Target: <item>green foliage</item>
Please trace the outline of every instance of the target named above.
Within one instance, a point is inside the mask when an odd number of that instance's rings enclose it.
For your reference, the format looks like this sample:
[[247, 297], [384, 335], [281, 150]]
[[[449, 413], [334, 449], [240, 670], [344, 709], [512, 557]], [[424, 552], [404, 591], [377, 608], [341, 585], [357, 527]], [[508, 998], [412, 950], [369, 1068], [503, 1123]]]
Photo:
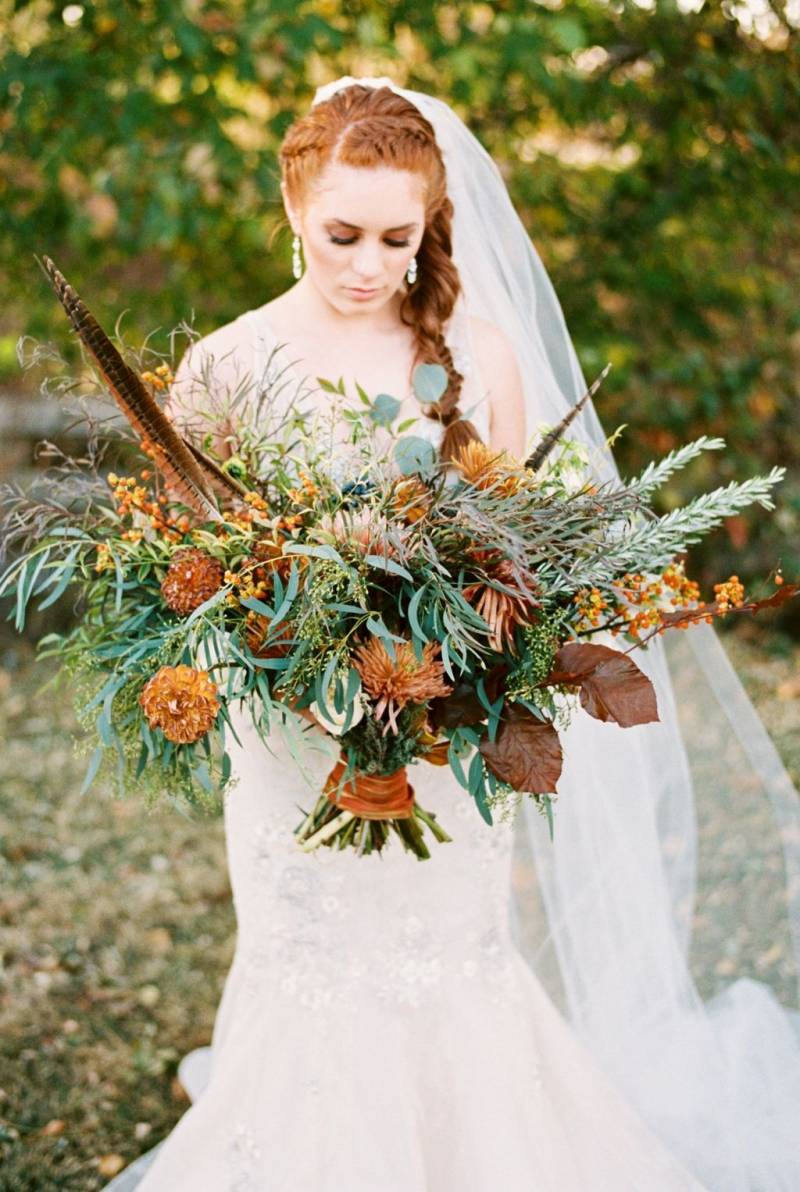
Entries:
[[[288, 287], [290, 252], [278, 185], [277, 147], [294, 114], [306, 110], [315, 86], [342, 73], [384, 74], [451, 100], [501, 166], [518, 209], [551, 274], [587, 377], [611, 360], [615, 367], [597, 402], [603, 425], [629, 424], [616, 449], [623, 472], [700, 434], [725, 434], [727, 456], [705, 463], [722, 483], [781, 462], [791, 467], [780, 493], [781, 519], [740, 516], [695, 552], [705, 584], [727, 567], [743, 575], [768, 570], [781, 552], [787, 573], [799, 568], [800, 434], [795, 413], [800, 347], [800, 321], [792, 281], [800, 253], [796, 200], [800, 167], [800, 55], [796, 31], [783, 5], [770, 5], [758, 38], [724, 5], [710, 3], [686, 14], [671, 0], [534, 4], [526, 0], [421, 6], [402, 0], [268, 2], [174, 5], [162, 0], [127, 6], [99, 0], [68, 25], [58, 5], [23, 3], [0, 9], [0, 90], [7, 99], [0, 129], [0, 271], [5, 297], [0, 344], [22, 332], [68, 341], [63, 317], [34, 267], [33, 253], [49, 252], [100, 313], [127, 308], [129, 339], [196, 313], [199, 331], [206, 332]], [[664, 510], [708, 484], [708, 469], [665, 490]], [[0, 367], [16, 379], [14, 358], [2, 349]]]
[[521, 627], [518, 633], [521, 642], [518, 662], [509, 672], [506, 694], [509, 699], [518, 699], [541, 702], [543, 693], [540, 685], [550, 672], [556, 652], [563, 636], [563, 610], [539, 614], [533, 624]]
[[425, 709], [410, 705], [397, 716], [398, 733], [383, 733], [383, 725], [371, 715], [366, 716], [359, 724], [340, 736], [341, 745], [347, 749], [355, 770], [367, 774], [388, 774], [405, 765], [409, 765], [419, 756], [418, 733], [424, 720]]

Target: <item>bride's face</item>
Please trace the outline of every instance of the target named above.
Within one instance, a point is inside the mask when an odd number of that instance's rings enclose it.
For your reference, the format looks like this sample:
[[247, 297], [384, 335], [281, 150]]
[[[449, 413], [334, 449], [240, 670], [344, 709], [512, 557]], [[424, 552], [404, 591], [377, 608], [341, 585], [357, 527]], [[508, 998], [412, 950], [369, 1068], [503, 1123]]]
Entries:
[[409, 262], [419, 247], [424, 231], [424, 180], [421, 175], [391, 167], [360, 168], [336, 163], [330, 165], [321, 173], [302, 210], [296, 213], [287, 202], [287, 210], [293, 230], [301, 237], [307, 278], [337, 310], [344, 314], [372, 312], [384, 305], [402, 285]]

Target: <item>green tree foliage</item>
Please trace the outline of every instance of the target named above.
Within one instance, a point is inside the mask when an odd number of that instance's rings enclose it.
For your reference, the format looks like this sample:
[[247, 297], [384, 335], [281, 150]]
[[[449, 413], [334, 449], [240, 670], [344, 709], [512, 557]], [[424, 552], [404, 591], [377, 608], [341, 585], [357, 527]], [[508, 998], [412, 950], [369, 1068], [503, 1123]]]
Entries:
[[316, 85], [342, 74], [381, 74], [450, 99], [499, 163], [518, 209], [550, 272], [589, 380], [610, 360], [615, 365], [597, 400], [606, 430], [626, 422], [616, 450], [623, 470], [631, 475], [645, 458], [705, 432], [727, 438], [729, 454], [707, 461], [725, 481], [781, 462], [796, 465], [777, 495], [781, 509], [768, 530], [753, 534], [756, 517], [736, 519], [704, 549], [715, 551], [715, 574], [736, 558], [739, 571], [767, 571], [781, 552], [786, 575], [798, 571], [800, 515], [798, 383], [800, 376], [800, 313], [792, 285], [800, 255], [800, 51], [787, 4], [765, 0], [755, 29], [746, 2], [560, 0], [421, 5], [393, 0], [253, 0], [71, 4], [0, 2], [0, 273], [6, 298], [0, 324], [0, 367], [14, 374], [13, 342], [21, 332], [67, 340], [62, 317], [32, 257], [47, 251], [102, 317], [127, 308], [126, 334], [133, 337], [193, 314], [204, 332], [291, 285], [288, 242], [278, 186], [276, 147], [295, 113], [306, 109]]

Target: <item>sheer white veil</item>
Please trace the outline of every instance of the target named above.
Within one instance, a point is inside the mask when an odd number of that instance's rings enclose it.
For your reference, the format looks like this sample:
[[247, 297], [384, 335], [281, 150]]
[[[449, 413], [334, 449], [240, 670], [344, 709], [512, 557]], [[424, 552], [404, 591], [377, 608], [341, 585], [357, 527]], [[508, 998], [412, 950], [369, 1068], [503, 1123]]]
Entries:
[[[656, 685], [660, 722], [628, 729], [599, 722], [580, 709], [562, 738], [565, 760], [555, 811], [555, 840], [529, 798], [516, 819], [511, 914], [520, 951], [597, 1060], [652, 1127], [708, 1187], [719, 1192], [790, 1192], [800, 1186], [800, 801], [788, 773], [731, 664], [712, 624], [703, 623], [653, 639], [633, 657]], [[454, 111], [434, 96], [398, 87], [388, 79], [344, 77], [316, 90], [315, 104], [351, 83], [391, 87], [418, 107], [432, 125], [446, 165], [450, 198], [454, 204], [453, 249], [467, 311], [501, 326], [515, 346], [525, 389], [530, 443], [540, 422], [555, 423], [587, 389], [551, 280], [513, 206], [497, 166]], [[590, 447], [596, 473], [603, 481], [620, 476], [591, 402], [568, 431]]]

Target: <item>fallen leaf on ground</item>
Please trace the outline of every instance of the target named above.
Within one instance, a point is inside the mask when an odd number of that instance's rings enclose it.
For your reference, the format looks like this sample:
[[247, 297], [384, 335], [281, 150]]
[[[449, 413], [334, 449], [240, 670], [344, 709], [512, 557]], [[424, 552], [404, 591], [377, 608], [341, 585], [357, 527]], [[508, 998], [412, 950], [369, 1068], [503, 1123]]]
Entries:
[[101, 1156], [98, 1160], [97, 1165], [99, 1174], [110, 1177], [119, 1173], [125, 1167], [125, 1160], [123, 1156], [114, 1153]]

